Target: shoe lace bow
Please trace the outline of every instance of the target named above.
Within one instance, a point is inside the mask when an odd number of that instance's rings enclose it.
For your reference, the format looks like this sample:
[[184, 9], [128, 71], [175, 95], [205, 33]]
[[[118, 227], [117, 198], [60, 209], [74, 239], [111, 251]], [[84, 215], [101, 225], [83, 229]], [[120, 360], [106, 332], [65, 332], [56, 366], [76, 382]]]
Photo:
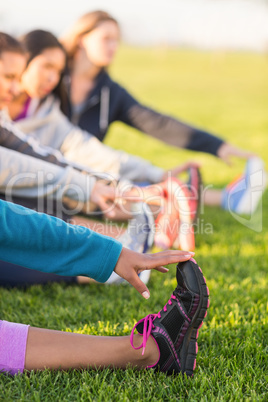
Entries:
[[[157, 318], [155, 317], [161, 318], [161, 313], [162, 311], [166, 312], [167, 310], [167, 305], [172, 305], [172, 299], [176, 299], [175, 295], [171, 295], [171, 297], [163, 308], [164, 309], [160, 310], [157, 314], [150, 314], [145, 317], [136, 323], [133, 328], [131, 332], [130, 338], [130, 342], [133, 349], [137, 350], [142, 348], [142, 355], [144, 355], [145, 349], [147, 342], [153, 328], [154, 329], [155, 327], [153, 323], [153, 321]], [[142, 333], [143, 339], [141, 345], [137, 347], [134, 346], [133, 342], [134, 332], [136, 328], [140, 323], [143, 323], [143, 335]]]

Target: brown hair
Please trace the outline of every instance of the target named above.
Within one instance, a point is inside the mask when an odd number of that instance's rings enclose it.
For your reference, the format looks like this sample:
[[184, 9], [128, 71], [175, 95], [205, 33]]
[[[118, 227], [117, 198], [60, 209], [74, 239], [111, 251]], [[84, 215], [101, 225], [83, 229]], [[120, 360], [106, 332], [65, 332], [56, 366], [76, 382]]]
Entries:
[[8, 52], [16, 53], [24, 55], [25, 53], [23, 46], [18, 40], [7, 34], [2, 32], [0, 32], [0, 58], [3, 52]]
[[71, 28], [67, 31], [65, 35], [62, 36], [61, 41], [67, 53], [68, 60], [72, 60], [78, 47], [80, 38], [85, 34], [91, 32], [96, 28], [103, 22], [110, 21], [114, 22], [119, 27], [118, 21], [105, 11], [98, 10], [91, 12], [85, 14], [76, 21]]
[[[36, 57], [41, 54], [45, 50], [51, 48], [58, 48], [62, 50], [65, 55], [67, 55], [63, 46], [54, 35], [50, 32], [42, 30], [34, 30], [24, 35], [21, 39], [21, 43], [25, 49], [27, 53], [28, 58], [27, 59], [27, 65]], [[62, 81], [63, 77], [65, 71], [63, 71], [58, 84], [53, 91], [53, 94], [57, 96], [60, 100], [61, 104], [61, 109], [65, 111], [67, 99], [67, 95], [65, 87]]]

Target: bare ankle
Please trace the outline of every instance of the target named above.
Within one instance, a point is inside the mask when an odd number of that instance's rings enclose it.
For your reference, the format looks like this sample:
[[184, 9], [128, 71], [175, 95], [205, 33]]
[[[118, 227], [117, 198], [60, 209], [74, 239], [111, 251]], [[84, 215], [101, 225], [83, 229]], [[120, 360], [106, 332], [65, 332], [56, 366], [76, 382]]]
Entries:
[[[150, 336], [147, 341], [145, 351], [144, 349], [144, 353], [142, 356], [142, 349], [138, 350], [139, 354], [139, 361], [138, 366], [141, 368], [146, 368], [146, 367], [155, 365], [158, 361], [160, 356], [159, 355], [159, 349], [157, 344], [155, 340], [152, 336]], [[136, 347], [140, 346], [140, 345], [142, 341], [142, 336], [135, 334], [133, 340], [133, 345]]]

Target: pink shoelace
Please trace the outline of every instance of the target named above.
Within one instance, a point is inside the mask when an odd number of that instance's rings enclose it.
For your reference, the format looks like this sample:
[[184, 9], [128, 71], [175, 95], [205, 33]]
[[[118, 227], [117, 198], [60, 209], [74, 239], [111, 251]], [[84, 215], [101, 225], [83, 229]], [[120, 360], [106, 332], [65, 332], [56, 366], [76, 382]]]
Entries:
[[[154, 327], [153, 321], [154, 321], [156, 317], [161, 318], [161, 311], [163, 310], [165, 313], [167, 310], [167, 305], [171, 305], [172, 304], [172, 300], [170, 299], [175, 299], [176, 301], [176, 297], [172, 294], [171, 297], [164, 307], [156, 314], [150, 314], [145, 317], [136, 323], [133, 328], [131, 332], [130, 338], [130, 342], [133, 349], [137, 350], [142, 348], [142, 355], [144, 355], [145, 349], [147, 342], [152, 330]], [[140, 346], [136, 347], [134, 346], [133, 341], [134, 332], [138, 324], [142, 323], [143, 322], [144, 323], [143, 328], [143, 340]]]

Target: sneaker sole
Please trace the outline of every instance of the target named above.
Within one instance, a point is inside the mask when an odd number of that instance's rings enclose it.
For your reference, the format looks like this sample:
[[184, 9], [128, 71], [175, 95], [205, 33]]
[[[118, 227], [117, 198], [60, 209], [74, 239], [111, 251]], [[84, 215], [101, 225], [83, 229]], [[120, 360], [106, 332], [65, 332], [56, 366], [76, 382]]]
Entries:
[[[148, 236], [144, 245], [142, 253], [146, 253], [149, 249], [150, 250], [153, 244], [154, 240], [155, 233], [154, 226], [154, 218], [152, 213], [148, 205], [144, 203], [143, 202], [143, 207], [146, 219], [146, 223], [150, 229]], [[127, 286], [128, 282], [113, 272], [109, 279], [104, 283], [107, 285], [120, 285], [122, 284]], [[140, 273], [139, 276], [143, 283], [147, 284], [150, 278], [151, 272], [151, 270], [145, 270]]]
[[[146, 214], [147, 225], [149, 226], [150, 230], [149, 234], [148, 235], [146, 243], [144, 244], [143, 253], [145, 253], [151, 249], [153, 245], [154, 241], [155, 233], [154, 222], [154, 218], [150, 208], [147, 204], [143, 204], [144, 211]], [[141, 280], [144, 284], [147, 284], [150, 278], [151, 272], [151, 270], [145, 270], [140, 273], [139, 276]]]
[[199, 169], [197, 168], [190, 168], [190, 171], [192, 171], [191, 176], [192, 174], [192, 181], [190, 182], [194, 183], [192, 186], [195, 188], [197, 188], [197, 196], [198, 198], [197, 207], [193, 221], [193, 223], [196, 223], [199, 215], [200, 209], [201, 193], [202, 181], [202, 177]]
[[143, 206], [146, 217], [147, 223], [150, 229], [150, 233], [148, 235], [146, 243], [144, 244], [143, 253], [145, 253], [152, 248], [154, 241], [155, 233], [155, 229], [154, 225], [155, 225], [154, 217], [149, 206], [148, 205], [144, 203]]
[[[253, 158], [248, 160], [248, 162], [245, 176], [247, 180], [247, 188], [244, 195], [239, 202], [234, 211], [239, 214], [246, 214], [250, 215], [254, 213], [258, 205], [266, 186], [266, 177], [264, 169], [264, 163], [262, 159], [258, 158]], [[256, 186], [260, 191], [256, 191]], [[261, 178], [259, 173], [261, 172]]]
[[[194, 251], [195, 249], [195, 239], [194, 230], [192, 225], [193, 223], [191, 211], [188, 199], [188, 195], [183, 188], [187, 186], [184, 184], [183, 186], [179, 183], [173, 178], [171, 182], [171, 185], [169, 189], [171, 193], [173, 193], [177, 201], [178, 210], [177, 211], [179, 216], [180, 222], [180, 229], [177, 237], [173, 243], [174, 248], [183, 250]], [[180, 195], [176, 194], [178, 185], [180, 190]], [[182, 198], [182, 192], [186, 196]]]
[[187, 376], [192, 376], [195, 369], [196, 363], [196, 358], [198, 350], [197, 337], [198, 339], [198, 329], [203, 325], [203, 321], [207, 314], [207, 310], [209, 306], [209, 291], [204, 277], [201, 269], [196, 263], [194, 259], [184, 262], [182, 262], [177, 265], [177, 269], [181, 271], [183, 278], [184, 276], [182, 270], [189, 266], [192, 272], [194, 273], [196, 281], [198, 285], [199, 295], [200, 299], [199, 304], [185, 335], [182, 348], [179, 353], [180, 354], [181, 370], [182, 373], [186, 373]]

